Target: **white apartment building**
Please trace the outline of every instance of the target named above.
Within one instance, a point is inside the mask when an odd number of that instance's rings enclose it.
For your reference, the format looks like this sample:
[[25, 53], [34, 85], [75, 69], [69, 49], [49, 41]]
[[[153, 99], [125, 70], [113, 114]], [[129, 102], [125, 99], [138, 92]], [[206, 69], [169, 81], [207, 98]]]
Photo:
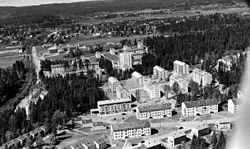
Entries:
[[185, 63], [177, 60], [175, 61], [174, 61], [173, 65], [174, 63], [174, 68], [173, 72], [180, 75], [185, 75], [189, 74], [189, 65], [188, 65]]
[[173, 147], [177, 145], [187, 141], [186, 134], [184, 131], [174, 131], [170, 133], [166, 139], [166, 141], [169, 145]]
[[172, 88], [175, 82], [178, 83], [179, 87], [181, 92], [185, 94], [186, 93], [188, 93], [188, 90], [189, 82], [186, 77], [176, 74], [172, 74], [170, 77], [170, 85]]
[[216, 130], [223, 131], [227, 131], [232, 129], [232, 122], [230, 121], [222, 120], [218, 120], [215, 124], [215, 126]]
[[145, 121], [140, 121], [125, 123], [119, 123], [111, 125], [110, 129], [111, 133], [111, 137], [113, 140], [122, 139], [138, 137], [146, 136], [151, 135], [151, 126], [149, 121], [147, 121], [143, 120]]
[[51, 73], [54, 75], [61, 74], [65, 73], [66, 69], [65, 71], [65, 66], [62, 64], [59, 64], [55, 65], [51, 65]]
[[184, 117], [188, 117], [192, 116], [201, 115], [212, 113], [214, 113], [218, 112], [218, 101], [213, 99], [208, 99], [206, 100], [200, 100], [188, 102], [183, 102], [182, 105], [182, 114]]
[[172, 108], [170, 103], [166, 103], [164, 104], [159, 104], [149, 105], [137, 107], [136, 111], [136, 115], [137, 119], [141, 120], [150, 119], [158, 119], [166, 117], [171, 117], [172, 115]]
[[132, 54], [134, 53], [130, 52], [123, 52], [119, 54], [120, 65], [121, 69], [125, 70], [128, 69], [132, 68], [133, 63], [132, 62]]
[[97, 103], [97, 107], [98, 105], [97, 109], [91, 109], [91, 113], [93, 114], [94, 113], [102, 115], [112, 114], [115, 113], [119, 113], [126, 112], [131, 110], [131, 99], [129, 98], [125, 99], [111, 100], [98, 101]]
[[148, 93], [150, 98], [152, 99], [153, 98], [160, 98], [161, 96], [161, 89], [158, 85], [152, 84], [148, 84], [144, 86], [144, 90]]
[[163, 68], [159, 66], [155, 66], [153, 69], [153, 78], [161, 80], [163, 80], [167, 78], [169, 74], [168, 71]]
[[137, 72], [133, 72], [132, 74], [132, 78], [133, 82], [137, 83], [135, 84], [143, 85], [143, 75], [141, 75], [141, 74]]
[[240, 112], [241, 106], [239, 102], [239, 99], [231, 99], [229, 100], [228, 101], [228, 111], [233, 114], [238, 114]]
[[110, 88], [112, 92], [116, 92], [118, 87], [121, 85], [120, 81], [116, 78], [113, 77], [109, 77], [108, 80], [109, 88]]
[[208, 85], [212, 83], [212, 74], [209, 73], [200, 69], [196, 68], [195, 68], [192, 73], [192, 80], [200, 85], [200, 83], [203, 87], [204, 86]]

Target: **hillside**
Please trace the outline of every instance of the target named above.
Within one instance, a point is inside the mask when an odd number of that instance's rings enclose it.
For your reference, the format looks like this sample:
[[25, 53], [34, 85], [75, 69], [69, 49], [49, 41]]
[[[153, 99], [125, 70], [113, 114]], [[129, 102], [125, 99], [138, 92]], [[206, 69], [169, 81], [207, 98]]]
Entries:
[[[0, 7], [0, 19], [6, 18], [19, 17], [34, 15], [34, 16], [49, 15], [75, 16], [91, 14], [96, 12], [111, 11], [117, 11], [136, 10], [150, 8], [174, 8], [180, 6], [185, 6], [187, 0], [108, 0], [106, 1], [91, 1], [71, 3], [55, 4], [41, 5], [37, 6], [15, 7]], [[189, 0], [189, 5], [211, 4], [212, 3], [232, 3], [233, 0]]]

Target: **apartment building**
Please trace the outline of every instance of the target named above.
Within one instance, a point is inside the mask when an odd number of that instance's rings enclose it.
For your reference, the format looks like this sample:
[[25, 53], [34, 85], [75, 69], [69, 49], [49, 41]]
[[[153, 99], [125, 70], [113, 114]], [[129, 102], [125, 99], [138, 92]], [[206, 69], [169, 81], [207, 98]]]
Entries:
[[188, 88], [190, 80], [189, 82], [188, 79], [184, 76], [183, 76], [176, 74], [172, 74], [170, 77], [170, 86], [173, 87], [174, 83], [177, 83], [179, 86], [180, 91], [183, 93], [188, 93]]
[[99, 101], [97, 102], [98, 108], [96, 109], [91, 109], [91, 113], [94, 114], [101, 114], [101, 115], [117, 113], [130, 111], [131, 109], [131, 99], [129, 98], [125, 99], [109, 100]]
[[109, 88], [110, 88], [112, 92], [116, 92], [118, 87], [122, 85], [121, 84], [120, 82], [117, 78], [111, 77], [108, 78], [108, 82]]
[[232, 99], [228, 100], [228, 111], [233, 114], [238, 114], [240, 111], [241, 107], [239, 99], [238, 98], [236, 99]]
[[130, 52], [123, 52], [119, 54], [120, 65], [121, 69], [125, 70], [128, 69], [132, 68], [133, 63], [132, 62], [132, 54], [134, 53]]
[[195, 127], [191, 129], [190, 133], [187, 134], [187, 137], [190, 139], [192, 139], [194, 135], [197, 137], [201, 137], [207, 135], [211, 133], [211, 131], [210, 127], [206, 124], [201, 124], [203, 125], [198, 125]]
[[154, 68], [153, 66], [153, 78], [156, 79], [160, 80], [164, 80], [168, 77], [169, 73], [168, 71], [163, 68], [159, 66], [155, 66]]
[[209, 73], [200, 69], [196, 68], [195, 68], [192, 73], [192, 80], [200, 85], [204, 86], [208, 85], [212, 83], [212, 74]]
[[158, 119], [166, 117], [171, 117], [172, 115], [172, 108], [170, 103], [166, 103], [164, 104], [159, 104], [149, 105], [137, 107], [136, 111], [136, 115], [137, 119], [141, 120], [150, 119]]
[[180, 75], [185, 75], [189, 74], [190, 69], [189, 71], [189, 65], [186, 64], [186, 63], [176, 60], [175, 62], [174, 60], [173, 66], [174, 64], [174, 68], [173, 72]]
[[162, 141], [169, 143], [168, 144], [173, 147], [177, 145], [183, 143], [181, 142], [185, 142], [187, 141], [186, 134], [186, 133], [182, 131], [176, 131], [178, 132], [173, 131], [175, 132], [170, 133], [167, 138]]
[[65, 73], [66, 69], [65, 71], [65, 66], [62, 64], [58, 64], [56, 65], [51, 65], [51, 73], [54, 75], [56, 75], [59, 74], [57, 75]]
[[221, 131], [227, 131], [232, 129], [232, 122], [231, 121], [223, 120], [218, 120], [215, 124], [215, 126], [216, 130]]
[[144, 89], [149, 95], [149, 96], [151, 99], [156, 98], [160, 98], [161, 96], [161, 89], [158, 85], [154, 84], [146, 84], [148, 85], [144, 85]]
[[138, 137], [146, 136], [151, 135], [151, 126], [149, 121], [137, 121], [135, 122], [119, 123], [111, 125], [110, 129], [111, 133], [111, 137], [113, 140], [122, 139]]
[[182, 105], [182, 114], [184, 117], [188, 117], [192, 116], [201, 115], [212, 113], [214, 113], [218, 112], [218, 101], [214, 99], [208, 99], [206, 100], [200, 100], [188, 102], [183, 102]]
[[133, 72], [132, 75], [132, 79], [134, 83], [141, 85], [143, 84], [143, 75], [137, 72]]

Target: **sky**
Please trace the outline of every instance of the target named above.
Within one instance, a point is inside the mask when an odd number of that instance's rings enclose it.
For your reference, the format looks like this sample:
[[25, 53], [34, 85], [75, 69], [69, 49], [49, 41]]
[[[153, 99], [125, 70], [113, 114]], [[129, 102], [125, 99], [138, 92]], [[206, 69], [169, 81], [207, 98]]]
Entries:
[[72, 2], [87, 1], [94, 1], [92, 0], [0, 0], [0, 6], [22, 6], [37, 5], [43, 4], [58, 3], [68, 3]]

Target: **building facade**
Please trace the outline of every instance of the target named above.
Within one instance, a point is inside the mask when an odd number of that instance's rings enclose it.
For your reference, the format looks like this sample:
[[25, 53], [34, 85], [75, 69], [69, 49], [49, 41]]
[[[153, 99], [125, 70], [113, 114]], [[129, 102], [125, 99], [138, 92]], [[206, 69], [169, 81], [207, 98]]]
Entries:
[[168, 71], [163, 68], [159, 66], [155, 66], [153, 69], [153, 78], [156, 79], [161, 80], [165, 80], [168, 76], [169, 75]]
[[188, 117], [192, 116], [201, 115], [212, 113], [217, 113], [218, 111], [218, 101], [216, 100], [212, 100], [209, 99], [205, 100], [200, 100], [189, 102], [183, 102], [182, 105], [182, 114], [184, 117]]
[[228, 111], [233, 114], [238, 114], [241, 108], [241, 106], [239, 102], [239, 99], [231, 99], [229, 100], [228, 101]]
[[192, 73], [192, 80], [200, 85], [204, 86], [208, 85], [212, 83], [212, 75], [209, 73], [200, 69], [196, 68], [195, 68]]
[[185, 75], [189, 74], [190, 69], [189, 71], [189, 65], [188, 65], [185, 63], [177, 60], [175, 61], [174, 61], [173, 65], [174, 63], [174, 68], [173, 72], [180, 75]]
[[145, 106], [137, 107], [136, 111], [136, 115], [137, 119], [141, 120], [152, 119], [158, 119], [166, 117], [171, 117], [172, 115], [172, 109], [171, 104], [156, 104], [154, 105], [149, 105]]
[[132, 75], [132, 80], [136, 83], [140, 85], [143, 85], [143, 75], [141, 75], [141, 74], [137, 72], [133, 72]]
[[121, 52], [119, 56], [120, 64], [121, 69], [126, 70], [127, 69], [131, 69], [133, 64], [132, 63], [132, 53], [130, 52], [122, 52], [122, 54]]
[[151, 126], [149, 121], [135, 121], [137, 122], [124, 123], [120, 123], [111, 125], [110, 129], [111, 133], [111, 137], [113, 140], [122, 139], [138, 137], [146, 136], [151, 135]]
[[216, 122], [215, 125], [216, 130], [221, 131], [227, 131], [232, 129], [232, 123], [229, 121], [224, 121], [220, 120]]
[[154, 84], [148, 84], [144, 86], [144, 89], [148, 94], [151, 99], [156, 98], [160, 98], [161, 96], [161, 91], [160, 87]]
[[127, 98], [127, 99], [110, 100], [99, 101], [97, 102], [99, 114], [103, 115], [108, 114], [118, 113], [130, 111], [131, 109], [131, 99]]

